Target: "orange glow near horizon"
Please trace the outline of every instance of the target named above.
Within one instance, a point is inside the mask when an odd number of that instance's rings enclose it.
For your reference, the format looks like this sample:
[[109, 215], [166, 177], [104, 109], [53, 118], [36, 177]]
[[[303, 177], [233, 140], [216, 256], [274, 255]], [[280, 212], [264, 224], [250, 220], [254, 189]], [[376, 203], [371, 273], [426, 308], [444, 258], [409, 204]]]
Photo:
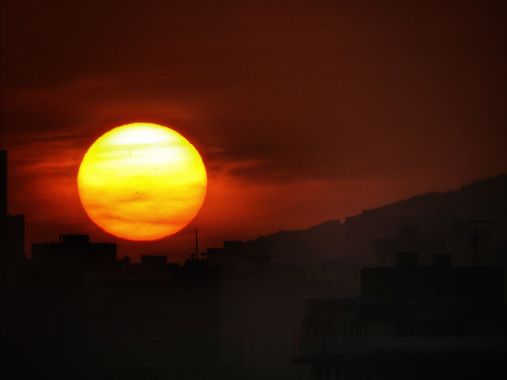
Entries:
[[204, 201], [207, 185], [206, 169], [198, 152], [190, 142], [178, 133], [164, 126], [148, 123], [132, 123], [115, 128], [98, 138], [86, 153], [81, 163], [77, 179], [80, 199], [86, 212], [93, 222], [110, 234], [127, 240], [142, 241], [157, 240], [175, 234], [186, 226], [198, 213]]

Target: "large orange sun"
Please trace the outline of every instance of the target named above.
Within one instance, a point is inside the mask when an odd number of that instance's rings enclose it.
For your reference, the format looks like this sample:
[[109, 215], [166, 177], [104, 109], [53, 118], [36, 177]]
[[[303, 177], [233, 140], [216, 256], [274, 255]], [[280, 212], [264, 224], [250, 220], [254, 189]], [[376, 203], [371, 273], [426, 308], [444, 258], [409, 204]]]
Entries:
[[160, 125], [148, 123], [133, 123], [114, 128], [97, 139], [86, 153], [81, 163], [77, 179], [80, 199], [85, 210], [94, 223], [110, 234], [129, 240], [142, 241], [157, 240], [176, 233], [185, 227], [197, 214], [203, 203], [206, 194], [207, 180], [206, 170], [200, 155], [191, 143], [181, 135], [173, 130]]

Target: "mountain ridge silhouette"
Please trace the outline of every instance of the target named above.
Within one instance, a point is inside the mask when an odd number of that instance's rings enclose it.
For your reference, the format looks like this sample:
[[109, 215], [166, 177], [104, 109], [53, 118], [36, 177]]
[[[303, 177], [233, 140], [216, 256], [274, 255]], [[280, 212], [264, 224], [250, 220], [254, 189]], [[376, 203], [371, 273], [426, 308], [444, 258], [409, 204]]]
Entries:
[[458, 189], [441, 192], [431, 192], [420, 194], [374, 208], [364, 210], [358, 214], [346, 217], [343, 221], [331, 219], [304, 229], [290, 230], [281, 230], [271, 234], [260, 236], [252, 241], [272, 244], [279, 259], [292, 261], [291, 258], [299, 257], [304, 261], [308, 259], [308, 252], [313, 253], [312, 258], [320, 257], [354, 255], [362, 256], [371, 252], [371, 239], [393, 237], [398, 233], [399, 227], [406, 224], [416, 224], [423, 234], [445, 233], [456, 226], [471, 233], [473, 228], [470, 221], [477, 220], [491, 222], [493, 243], [507, 239], [507, 173], [495, 176], [478, 180], [462, 185]]

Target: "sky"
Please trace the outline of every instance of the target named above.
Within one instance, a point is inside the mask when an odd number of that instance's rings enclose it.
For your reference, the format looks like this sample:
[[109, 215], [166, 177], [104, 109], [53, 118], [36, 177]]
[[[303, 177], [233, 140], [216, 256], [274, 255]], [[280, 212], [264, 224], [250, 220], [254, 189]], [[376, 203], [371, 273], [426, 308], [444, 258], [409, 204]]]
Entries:
[[[0, 146], [9, 150], [9, 212], [26, 214], [28, 241], [53, 241], [62, 233], [89, 233], [95, 241], [118, 241], [120, 255], [137, 256], [142, 253], [163, 253], [178, 261], [193, 250], [193, 228], [199, 227], [202, 248], [220, 245], [222, 240], [249, 239], [283, 229], [305, 228], [329, 219], [337, 219], [420, 193], [455, 189], [464, 183], [507, 172], [507, 43], [507, 3], [503, 1], [233, 1], [29, 1], [1, 0], [0, 112]], [[168, 125], [189, 139], [203, 155], [209, 181], [207, 198], [198, 217], [180, 234], [154, 243], [130, 243], [105, 234], [88, 219], [79, 201], [75, 179], [82, 157], [94, 140], [111, 128], [138, 120]]]

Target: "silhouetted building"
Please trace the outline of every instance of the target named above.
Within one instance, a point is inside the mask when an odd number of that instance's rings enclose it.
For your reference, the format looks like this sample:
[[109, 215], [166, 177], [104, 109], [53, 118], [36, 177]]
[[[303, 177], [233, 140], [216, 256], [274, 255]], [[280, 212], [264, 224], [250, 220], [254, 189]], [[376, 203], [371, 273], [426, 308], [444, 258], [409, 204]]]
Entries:
[[32, 244], [32, 260], [33, 264], [64, 267], [83, 266], [95, 266], [114, 265], [116, 262], [117, 246], [113, 243], [91, 243], [88, 235], [71, 234], [61, 235], [58, 242], [44, 243], [36, 243]]
[[393, 267], [379, 267], [363, 269], [361, 277], [361, 297], [368, 299], [378, 299], [388, 302], [401, 302], [422, 304], [439, 304], [452, 302], [465, 304], [473, 304], [477, 306], [484, 304], [492, 304], [497, 305], [503, 303], [503, 272], [501, 268], [495, 267], [453, 267], [451, 263], [451, 256], [442, 254], [434, 255], [432, 264], [428, 266], [418, 266], [418, 252], [403, 252], [397, 254], [397, 264]]
[[292, 359], [297, 340], [298, 327], [303, 311], [304, 299], [308, 297], [305, 271], [293, 265], [272, 262], [269, 256], [261, 252], [256, 252], [249, 257], [246, 267], [240, 270], [225, 270], [222, 275], [222, 289], [221, 346], [222, 354], [221, 363], [223, 379], [240, 379], [251, 380], [258, 379], [275, 380], [292, 379], [294, 374]]
[[0, 372], [0, 377], [7, 379], [27, 379], [34, 378], [47, 380], [60, 379], [84, 379], [84, 371], [86, 359], [86, 347], [85, 308], [86, 304], [83, 290], [82, 275], [79, 271], [63, 270], [48, 270], [28, 271], [22, 270], [18, 273], [16, 287], [11, 289], [8, 295], [8, 306], [2, 312], [2, 343], [5, 343], [8, 349], [3, 351], [5, 364]]
[[[205, 264], [180, 267], [169, 265], [159, 265], [163, 259], [145, 258], [144, 263], [125, 265], [123, 275], [115, 279], [103, 280], [97, 283], [93, 290], [87, 293], [86, 304], [86, 323], [87, 339], [86, 358], [88, 369], [87, 378], [160, 380], [165, 379], [220, 379], [219, 366], [221, 356], [220, 337], [221, 304], [220, 299], [220, 272], [213, 268], [208, 268]], [[156, 267], [163, 267], [166, 269], [154, 273], [150, 270]]]
[[0, 150], [0, 217], [4, 218], [7, 214], [7, 194], [8, 188], [7, 190], [8, 185], [7, 172], [8, 174], [7, 167], [7, 151], [3, 150]]
[[15, 281], [16, 272], [18, 268], [25, 260], [24, 249], [25, 237], [24, 216], [20, 215], [7, 215], [0, 219], [0, 254], [1, 284], [4, 285], [12, 285]]
[[372, 240], [372, 247], [374, 252], [376, 264], [382, 266], [394, 265], [396, 258], [396, 253], [401, 251], [408, 252], [419, 252], [422, 261], [428, 261], [433, 253], [442, 251], [445, 245], [443, 236], [437, 235], [425, 235], [421, 234], [419, 227], [411, 224], [403, 224], [399, 226], [398, 234], [396, 237], [384, 238], [376, 238]]
[[24, 247], [25, 233], [24, 220], [24, 216], [20, 215], [8, 215], [8, 208], [7, 169], [7, 152], [4, 150], [0, 150], [0, 286], [12, 285], [15, 280], [15, 275], [18, 267], [25, 260]]
[[165, 256], [145, 255], [140, 264], [115, 260], [116, 248], [114, 244], [92, 244], [87, 235], [62, 235], [59, 242], [34, 245], [34, 256], [19, 270], [17, 287], [11, 294], [11, 306], [5, 318], [10, 329], [8, 340], [19, 356], [28, 358], [24, 376], [45, 379], [129, 379], [158, 380], [171, 378], [180, 379], [221, 379], [219, 372], [221, 357], [220, 336], [221, 332], [220, 271], [206, 265], [205, 259], [188, 266], [169, 265]]
[[226, 271], [233, 270], [240, 270], [245, 268], [248, 266], [249, 256], [250, 255], [249, 248], [243, 241], [223, 241], [223, 248], [211, 248], [207, 249], [206, 257], [209, 264], [211, 266], [219, 267]]
[[503, 272], [497, 267], [453, 267], [448, 256], [436, 255], [431, 266], [418, 266], [416, 253], [398, 254], [397, 266], [391, 267], [365, 268], [361, 276], [361, 297], [350, 299], [307, 300], [303, 327], [303, 334], [296, 362], [308, 365], [311, 379], [399, 379], [500, 378], [507, 373], [504, 363], [507, 358], [507, 337], [506, 310], [503, 301]]

